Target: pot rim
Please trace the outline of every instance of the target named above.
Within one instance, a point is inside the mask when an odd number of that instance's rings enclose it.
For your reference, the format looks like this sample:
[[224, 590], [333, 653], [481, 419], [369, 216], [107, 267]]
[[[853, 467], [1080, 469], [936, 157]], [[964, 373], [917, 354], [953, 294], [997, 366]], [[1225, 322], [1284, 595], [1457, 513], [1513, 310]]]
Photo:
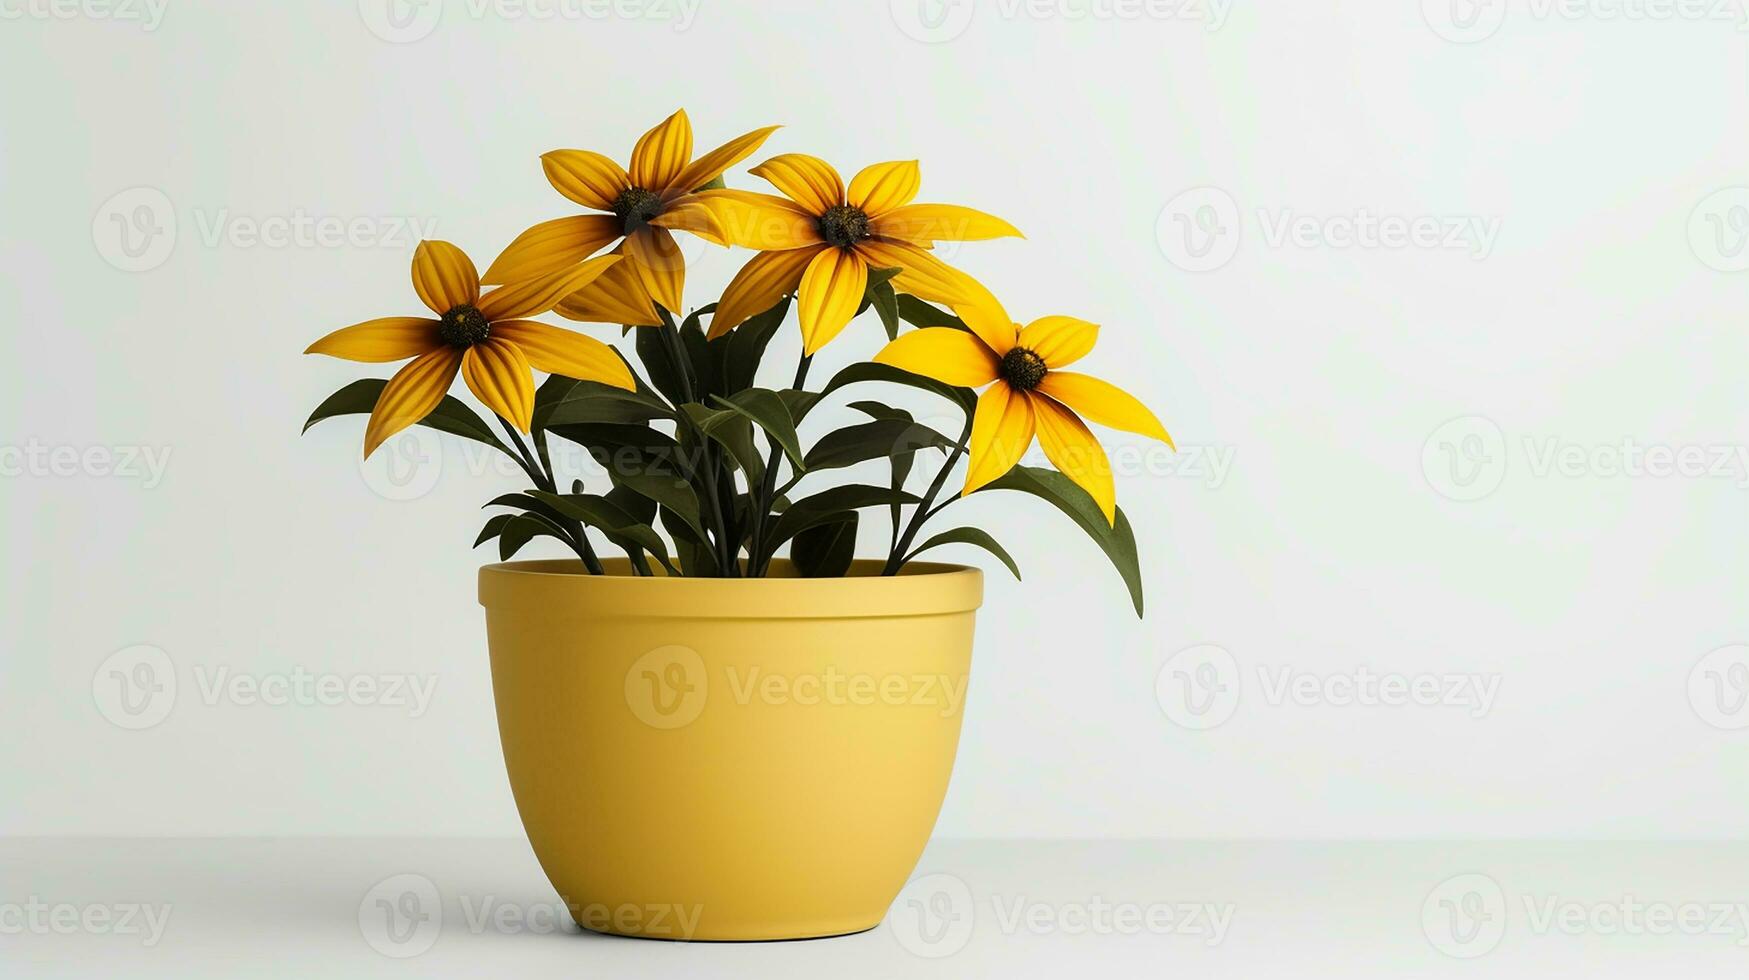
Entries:
[[527, 560], [489, 564], [479, 568], [479, 602], [488, 609], [514, 607], [516, 611], [555, 609], [621, 618], [744, 619], [833, 619], [953, 614], [976, 610], [982, 603], [983, 573], [976, 567], [949, 563], [911, 562], [896, 576], [880, 576], [883, 559], [857, 559], [846, 577], [796, 578], [793, 563], [779, 558], [771, 564], [777, 576], [756, 578], [711, 578], [669, 577], [657, 569], [655, 576], [635, 576], [627, 558], [603, 558], [606, 575], [586, 575], [578, 559]]

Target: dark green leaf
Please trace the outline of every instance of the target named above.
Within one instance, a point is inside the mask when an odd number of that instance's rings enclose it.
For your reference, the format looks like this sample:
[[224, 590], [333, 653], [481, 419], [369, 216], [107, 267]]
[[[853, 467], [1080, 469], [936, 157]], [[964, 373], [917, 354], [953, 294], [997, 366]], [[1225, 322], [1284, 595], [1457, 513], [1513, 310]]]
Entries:
[[947, 310], [942, 309], [909, 294], [902, 294], [897, 297], [897, 313], [901, 318], [915, 326], [923, 328], [932, 327], [949, 327], [964, 330], [968, 329], [963, 320]]
[[761, 427], [783, 450], [794, 466], [800, 469], [804, 467], [803, 456], [790, 410], [776, 392], [759, 388], [750, 388], [730, 396], [716, 398], [718, 403], [745, 416]]
[[673, 418], [673, 412], [654, 392], [646, 391], [633, 392], [598, 382], [566, 380], [570, 382], [563, 395], [543, 402], [538, 395], [534, 419], [536, 428], [583, 423], [641, 423], [656, 419]]
[[791, 300], [788, 295], [769, 310], [751, 317], [710, 345], [717, 349], [723, 377], [722, 389], [717, 394], [736, 394], [753, 386], [758, 367], [766, 349], [787, 315]]
[[1022, 576], [1017, 564], [1005, 549], [991, 536], [983, 530], [971, 527], [960, 527], [934, 535], [917, 547], [904, 561], [909, 562], [924, 552], [936, 547], [949, 544], [967, 544], [982, 548], [995, 556], [1007, 567], [1018, 581]]
[[615, 544], [625, 548], [628, 542], [651, 553], [665, 568], [673, 572], [665, 543], [652, 527], [638, 520], [619, 505], [605, 497], [589, 495], [561, 495], [538, 491], [530, 491], [530, 495], [549, 505], [567, 517], [600, 530]]
[[845, 467], [873, 459], [892, 459], [913, 454], [927, 448], [949, 450], [955, 444], [934, 430], [911, 421], [895, 419], [878, 419], [869, 422], [851, 426], [826, 434], [805, 455], [805, 469], [809, 471]]
[[797, 423], [826, 396], [848, 385], [869, 382], [895, 383], [935, 393], [954, 402], [969, 414], [976, 407], [977, 395], [970, 389], [953, 386], [886, 365], [872, 362], [863, 362], [850, 365], [837, 373], [819, 393], [803, 393], [791, 403], [791, 412]]
[[883, 282], [877, 285], [871, 285], [870, 292], [872, 303], [890, 340], [896, 340], [901, 329], [896, 296], [890, 283]]
[[830, 520], [798, 533], [791, 544], [790, 556], [802, 577], [840, 577], [846, 574], [854, 560], [859, 516], [855, 511], [843, 512], [840, 519]]
[[1131, 527], [1121, 508], [1115, 512], [1115, 523], [1108, 525], [1103, 514], [1091, 496], [1067, 477], [1055, 471], [1038, 467], [1016, 466], [1007, 474], [978, 491], [1007, 489], [1022, 491], [1047, 500], [1072, 519], [1097, 543], [1120, 574], [1128, 588], [1138, 618], [1143, 613], [1143, 595], [1136, 544]]
[[511, 515], [511, 520], [504, 525], [499, 536], [500, 559], [507, 561], [536, 536], [549, 536], [569, 544], [563, 533], [547, 519], [531, 513]]
[[774, 552], [777, 546], [809, 528], [841, 518], [842, 512], [872, 506], [886, 506], [894, 503], [913, 504], [919, 500], [913, 495], [887, 487], [853, 484], [829, 489], [796, 501], [784, 511], [773, 524], [764, 549], [768, 554]]
[[[417, 424], [486, 444], [508, 455], [515, 455], [493, 432], [485, 421], [463, 403], [452, 396], [445, 396], [441, 404]], [[371, 413], [387, 381], [380, 379], [363, 379], [352, 383], [334, 393], [321, 403], [305, 423], [304, 432], [319, 421], [338, 416]]]
[[498, 514], [489, 519], [481, 531], [474, 544], [475, 548], [502, 533], [504, 526], [517, 516], [513, 514]]
[[756, 485], [763, 476], [764, 462], [752, 437], [752, 421], [744, 415], [732, 409], [712, 409], [693, 403], [682, 406], [692, 423], [709, 437], [726, 448], [731, 458], [747, 477], [750, 485]]

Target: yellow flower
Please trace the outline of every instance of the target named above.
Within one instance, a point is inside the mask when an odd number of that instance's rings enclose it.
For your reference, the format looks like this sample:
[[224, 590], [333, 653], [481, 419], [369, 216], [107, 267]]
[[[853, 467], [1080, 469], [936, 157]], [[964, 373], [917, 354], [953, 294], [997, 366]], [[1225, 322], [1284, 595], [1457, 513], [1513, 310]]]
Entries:
[[683, 108], [643, 135], [632, 151], [629, 171], [602, 154], [576, 149], [555, 150], [541, 157], [550, 184], [569, 200], [607, 214], [584, 214], [544, 222], [525, 231], [490, 265], [482, 281], [490, 285], [543, 276], [574, 265], [616, 241], [626, 261], [608, 272], [590, 293], [564, 305], [558, 312], [573, 319], [645, 325], [660, 324], [651, 307], [651, 300], [673, 313], [681, 310], [685, 265], [671, 230], [689, 231], [723, 245], [714, 214], [699, 203], [694, 192], [757, 150], [777, 127], [768, 127], [745, 134], [692, 161], [693, 134]]
[[1022, 328], [986, 293], [979, 299], [955, 307], [972, 332], [946, 327], [917, 329], [889, 343], [874, 360], [955, 386], [989, 386], [978, 398], [970, 436], [967, 480], [962, 494], [969, 494], [1006, 474], [1029, 449], [1036, 434], [1051, 464], [1090, 493], [1109, 523], [1115, 516], [1115, 491], [1107, 456], [1080, 416], [1113, 428], [1173, 442], [1159, 420], [1139, 400], [1108, 383], [1083, 374], [1059, 370], [1091, 352], [1097, 336], [1097, 325], [1066, 316], [1045, 316]]
[[777, 187], [785, 197], [738, 190], [712, 190], [698, 196], [715, 213], [728, 244], [762, 250], [737, 275], [722, 295], [711, 322], [710, 336], [716, 338], [799, 288], [798, 308], [805, 353], [812, 355], [836, 336], [859, 310], [871, 268], [899, 268], [893, 287], [926, 299], [948, 303], [963, 299], [974, 281], [929, 254], [935, 240], [972, 241], [1021, 234], [1006, 221], [969, 208], [936, 204], [911, 204], [921, 184], [916, 160], [875, 164], [859, 172], [846, 188], [839, 174], [825, 161], [804, 154], [784, 154], [751, 170]]
[[377, 363], [411, 359], [383, 387], [367, 425], [364, 450], [366, 457], [392, 435], [423, 420], [443, 399], [459, 371], [474, 394], [494, 412], [524, 431], [530, 430], [534, 399], [531, 368], [635, 391], [633, 375], [611, 347], [591, 338], [525, 318], [547, 312], [563, 297], [581, 289], [620, 261], [617, 256], [604, 256], [545, 276], [482, 293], [474, 264], [458, 247], [444, 241], [425, 241], [417, 248], [412, 265], [413, 286], [421, 301], [440, 317], [384, 317], [349, 326], [323, 337], [305, 350], [358, 362]]

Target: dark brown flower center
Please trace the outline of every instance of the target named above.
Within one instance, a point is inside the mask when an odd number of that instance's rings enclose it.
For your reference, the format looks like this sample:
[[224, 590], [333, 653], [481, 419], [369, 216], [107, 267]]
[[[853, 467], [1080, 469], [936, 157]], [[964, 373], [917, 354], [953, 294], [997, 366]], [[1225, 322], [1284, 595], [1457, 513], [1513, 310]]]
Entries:
[[622, 233], [628, 235], [644, 227], [662, 211], [660, 195], [655, 192], [636, 186], [625, 189], [619, 194], [612, 206], [612, 210], [621, 221]]
[[451, 309], [440, 318], [438, 333], [441, 340], [451, 347], [466, 348], [487, 340], [490, 333], [490, 324], [482, 313], [472, 305], [462, 304]]
[[868, 237], [870, 233], [870, 219], [861, 209], [845, 205], [837, 205], [826, 210], [816, 221], [818, 233], [828, 244], [839, 247], [848, 247]]
[[1032, 350], [1022, 347], [1015, 347], [1003, 357], [999, 369], [1002, 379], [1012, 388], [1023, 391], [1035, 389], [1049, 371], [1042, 358]]

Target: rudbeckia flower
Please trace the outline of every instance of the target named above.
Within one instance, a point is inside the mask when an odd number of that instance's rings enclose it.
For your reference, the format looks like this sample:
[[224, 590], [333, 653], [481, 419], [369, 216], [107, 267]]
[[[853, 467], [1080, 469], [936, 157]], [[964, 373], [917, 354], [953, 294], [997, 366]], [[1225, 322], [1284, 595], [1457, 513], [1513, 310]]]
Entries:
[[975, 387], [989, 385], [978, 398], [970, 436], [968, 470], [963, 496], [1003, 476], [1016, 465], [1037, 437], [1052, 464], [1091, 495], [1109, 522], [1115, 517], [1115, 490], [1107, 456], [1081, 417], [1108, 426], [1173, 443], [1160, 421], [1139, 400], [1108, 383], [1083, 374], [1059, 370], [1091, 352], [1099, 330], [1095, 324], [1065, 316], [1046, 316], [1021, 328], [987, 292], [981, 299], [955, 307], [971, 332], [949, 327], [922, 328], [898, 337], [874, 357], [875, 361], [956, 386]]
[[543, 276], [574, 265], [617, 241], [625, 260], [598, 284], [604, 296], [568, 304], [560, 315], [639, 325], [660, 324], [650, 305], [652, 300], [672, 313], [681, 310], [685, 264], [671, 230], [689, 231], [723, 245], [713, 213], [698, 202], [695, 192], [756, 151], [777, 127], [768, 127], [744, 134], [693, 161], [693, 133], [684, 110], [677, 111], [638, 140], [631, 154], [629, 170], [600, 153], [573, 149], [554, 150], [541, 157], [544, 171], [553, 188], [573, 202], [604, 213], [578, 215], [545, 222], [526, 230], [491, 264], [482, 280], [489, 285]]
[[969, 208], [937, 204], [912, 204], [921, 184], [916, 160], [875, 164], [859, 172], [847, 186], [827, 162], [801, 153], [777, 156], [750, 171], [775, 185], [784, 197], [739, 190], [711, 190], [698, 197], [715, 212], [728, 244], [762, 250], [736, 276], [722, 295], [709, 328], [713, 339], [775, 304], [785, 295], [796, 290], [805, 353], [812, 355], [837, 335], [855, 314], [863, 298], [870, 268], [898, 268], [893, 287], [932, 301], [951, 303], [964, 299], [973, 280], [928, 254], [935, 240], [972, 241], [1021, 234], [1006, 221]]
[[475, 395], [494, 412], [523, 431], [529, 431], [534, 402], [533, 369], [635, 390], [633, 375], [611, 347], [591, 338], [525, 318], [550, 311], [560, 299], [581, 289], [621, 260], [607, 255], [548, 275], [482, 293], [474, 264], [458, 247], [444, 241], [425, 241], [417, 248], [411, 267], [415, 293], [437, 317], [386, 317], [348, 326], [319, 339], [305, 351], [358, 362], [377, 363], [413, 358], [383, 387], [367, 424], [364, 451], [366, 457], [392, 435], [423, 420], [442, 400], [459, 372]]

